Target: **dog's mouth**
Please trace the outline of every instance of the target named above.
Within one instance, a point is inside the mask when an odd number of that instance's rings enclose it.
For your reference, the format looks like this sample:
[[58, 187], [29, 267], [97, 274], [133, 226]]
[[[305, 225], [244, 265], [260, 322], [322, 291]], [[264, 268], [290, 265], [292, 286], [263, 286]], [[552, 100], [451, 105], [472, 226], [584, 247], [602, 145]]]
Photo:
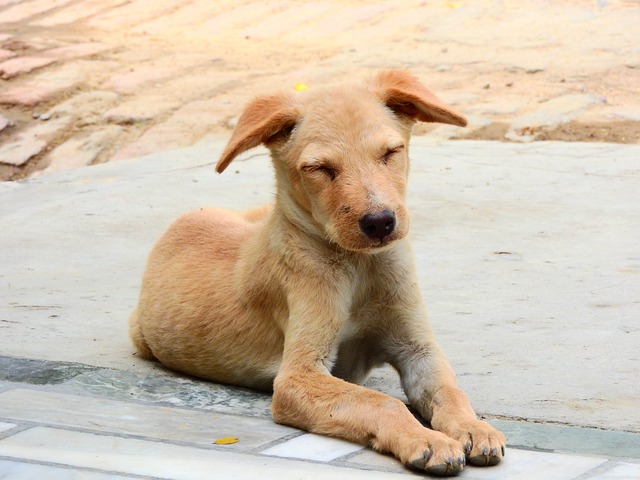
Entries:
[[385, 249], [385, 247], [388, 247], [393, 244], [400, 239], [398, 235], [394, 235], [392, 236], [386, 237], [380, 240], [375, 241], [369, 240], [368, 250], [377, 251]]
[[396, 241], [400, 240], [403, 236], [395, 233], [381, 239], [372, 239], [361, 234], [355, 241], [347, 242], [340, 242], [338, 243], [343, 249], [360, 253], [377, 253], [385, 250], [393, 245]]
[[328, 239], [343, 249], [350, 251], [364, 253], [375, 253], [384, 250], [405, 236], [407, 231], [405, 215], [398, 215], [389, 209], [384, 209], [365, 214], [348, 220], [329, 224], [330, 226], [326, 231]]

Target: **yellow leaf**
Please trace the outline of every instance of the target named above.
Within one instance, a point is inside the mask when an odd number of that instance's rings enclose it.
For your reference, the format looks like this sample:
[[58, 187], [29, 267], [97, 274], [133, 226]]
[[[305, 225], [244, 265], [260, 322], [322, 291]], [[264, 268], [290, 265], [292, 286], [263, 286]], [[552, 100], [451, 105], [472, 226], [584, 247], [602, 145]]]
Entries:
[[221, 445], [225, 445], [234, 444], [238, 442], [238, 438], [229, 436], [231, 437], [223, 437], [218, 439], [213, 442], [213, 444]]
[[297, 83], [294, 88], [297, 91], [303, 91], [309, 88], [309, 86], [305, 84], [301, 83]]

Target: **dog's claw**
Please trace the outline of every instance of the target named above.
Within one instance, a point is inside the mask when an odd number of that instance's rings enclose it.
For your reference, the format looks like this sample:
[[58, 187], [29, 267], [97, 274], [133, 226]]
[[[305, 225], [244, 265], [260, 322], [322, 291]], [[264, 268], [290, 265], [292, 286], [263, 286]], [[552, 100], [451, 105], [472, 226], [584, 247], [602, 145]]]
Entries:
[[472, 444], [473, 443], [469, 442], [465, 445], [464, 449], [465, 455], [467, 455], [471, 452], [472, 448]]
[[414, 468], [421, 470], [426, 470], [427, 468], [427, 463], [431, 455], [429, 450], [428, 449], [424, 451], [423, 456], [417, 459], [412, 461], [411, 464]]
[[466, 464], [466, 460], [464, 456], [461, 456], [457, 458], [449, 458], [443, 463], [431, 466], [427, 465], [431, 455], [428, 449], [426, 450], [421, 458], [419, 458], [411, 462], [411, 466], [417, 469], [422, 470], [429, 474], [439, 476], [451, 476], [456, 475], [461, 472]]
[[[468, 458], [470, 464], [477, 466], [493, 466], [498, 464], [501, 460], [501, 456], [499, 456], [497, 448], [490, 449], [485, 447], [480, 454]], [[504, 451], [504, 447], [501, 447], [503, 453]]]
[[450, 458], [444, 464], [440, 464], [433, 467], [427, 469], [427, 473], [440, 476], [451, 476], [456, 475], [462, 471], [465, 464], [464, 458], [460, 458], [456, 459]]

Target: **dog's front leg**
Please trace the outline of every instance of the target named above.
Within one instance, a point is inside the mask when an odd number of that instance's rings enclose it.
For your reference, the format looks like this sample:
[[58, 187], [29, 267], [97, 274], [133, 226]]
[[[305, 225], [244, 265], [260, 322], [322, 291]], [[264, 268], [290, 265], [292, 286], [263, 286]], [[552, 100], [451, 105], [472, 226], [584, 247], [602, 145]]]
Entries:
[[[452, 475], [461, 471], [465, 463], [464, 451], [460, 443], [441, 433], [423, 427], [411, 414], [402, 402], [387, 395], [364, 388], [331, 376], [324, 364], [331, 352], [346, 311], [340, 312], [333, 308], [330, 301], [323, 302], [316, 298], [304, 304], [300, 303], [292, 308], [286, 333], [283, 363], [274, 384], [272, 411], [276, 422], [291, 425], [308, 431], [345, 439], [372, 447], [378, 451], [391, 453], [406, 465], [439, 475]], [[319, 288], [311, 291], [317, 294], [324, 289]]]
[[475, 465], [494, 465], [500, 462], [504, 454], [505, 442], [504, 435], [486, 422], [478, 419], [466, 395], [457, 385], [455, 375], [446, 358], [433, 338], [424, 311], [417, 309], [421, 312], [404, 324], [411, 327], [404, 340], [394, 338], [394, 359], [392, 363], [400, 373], [402, 384], [412, 406], [429, 422], [434, 429], [444, 433], [460, 442], [464, 448], [468, 462]]

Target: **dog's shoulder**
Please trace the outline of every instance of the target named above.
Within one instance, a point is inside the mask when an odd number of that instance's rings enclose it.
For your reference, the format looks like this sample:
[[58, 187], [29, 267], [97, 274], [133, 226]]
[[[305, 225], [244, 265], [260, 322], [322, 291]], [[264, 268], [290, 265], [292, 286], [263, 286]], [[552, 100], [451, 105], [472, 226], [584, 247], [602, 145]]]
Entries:
[[233, 249], [245, 241], [257, 227], [256, 223], [245, 218], [241, 212], [218, 208], [202, 208], [184, 214], [177, 218], [159, 241], [157, 245], [176, 250], [192, 247], [198, 248], [211, 247], [211, 251], [219, 251]]

